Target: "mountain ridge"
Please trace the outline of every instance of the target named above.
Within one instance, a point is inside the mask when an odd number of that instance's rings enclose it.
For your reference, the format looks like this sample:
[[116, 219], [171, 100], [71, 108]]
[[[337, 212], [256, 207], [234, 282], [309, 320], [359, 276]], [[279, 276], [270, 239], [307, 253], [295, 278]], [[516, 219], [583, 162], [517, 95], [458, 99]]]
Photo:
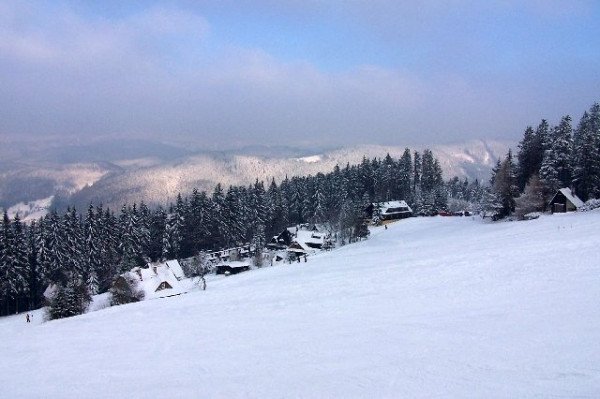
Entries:
[[[145, 153], [143, 149], [137, 152], [125, 146], [122, 151], [123, 158], [100, 161], [86, 162], [78, 156], [71, 156], [77, 163], [49, 163], [47, 155], [40, 161], [32, 160], [23, 167], [0, 174], [0, 204], [7, 208], [15, 204], [55, 196], [54, 206], [61, 208], [72, 205], [80, 209], [92, 203], [101, 203], [115, 209], [123, 204], [143, 201], [152, 206], [163, 205], [174, 199], [179, 192], [186, 193], [195, 188], [210, 192], [218, 182], [225, 186], [237, 184], [249, 184], [257, 179], [282, 181], [285, 177], [308, 175], [331, 171], [335, 165], [356, 164], [364, 158], [382, 158], [388, 154], [398, 159], [405, 150], [405, 146], [359, 145], [324, 150], [283, 147], [255, 146], [251, 148], [226, 151], [178, 151], [174, 145], [161, 155], [154, 143]], [[455, 176], [462, 178], [485, 180], [499, 157], [504, 155], [510, 145], [506, 142], [477, 140], [461, 143], [429, 146], [441, 165], [446, 179]], [[8, 190], [12, 187], [24, 186], [39, 179], [40, 190], [30, 190], [24, 195], [16, 195]], [[423, 151], [427, 146], [413, 146], [410, 151]], [[69, 153], [63, 149], [60, 154]]]

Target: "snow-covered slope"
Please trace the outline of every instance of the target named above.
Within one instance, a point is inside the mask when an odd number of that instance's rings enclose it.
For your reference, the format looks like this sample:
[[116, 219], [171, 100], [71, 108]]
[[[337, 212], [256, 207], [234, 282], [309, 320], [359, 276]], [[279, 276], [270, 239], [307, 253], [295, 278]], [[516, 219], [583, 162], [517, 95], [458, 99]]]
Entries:
[[46, 215], [53, 199], [53, 196], [50, 197], [34, 201], [27, 203], [22, 202], [11, 207], [7, 211], [8, 216], [12, 219], [17, 215], [25, 222], [30, 222], [38, 219]]
[[[232, 152], [225, 154], [197, 154], [162, 162], [122, 162], [118, 165], [124, 168], [122, 173], [110, 174], [105, 178], [79, 191], [69, 198], [68, 205], [76, 205], [78, 209], [85, 209], [90, 202], [108, 205], [114, 209], [119, 209], [123, 203], [139, 202], [143, 200], [149, 205], [162, 204], [174, 200], [178, 193], [190, 193], [194, 187], [211, 192], [218, 182], [225, 186], [236, 184], [251, 184], [255, 179], [268, 180], [274, 178], [279, 182], [286, 176], [300, 176], [332, 171], [335, 165], [358, 164], [364, 158], [383, 158], [388, 153], [395, 158], [400, 158], [406, 149], [402, 146], [361, 145], [334, 150], [303, 157], [289, 157], [276, 155], [262, 156]], [[499, 157], [504, 156], [508, 148], [507, 143], [476, 140], [471, 142], [452, 145], [439, 145], [431, 147], [434, 154], [438, 158], [447, 178], [455, 176], [468, 177], [471, 181], [476, 178], [487, 180], [491, 169]], [[413, 149], [422, 151], [423, 147]]]
[[0, 319], [0, 340], [3, 346], [0, 367], [0, 397], [89, 398], [163, 397], [168, 398], [312, 398], [335, 397], [353, 398], [474, 397], [480, 398], [597, 397], [600, 392], [600, 276], [600, 211], [544, 217], [533, 221], [490, 224], [468, 218], [414, 218], [391, 224], [388, 230], [376, 229], [369, 240], [309, 258], [307, 263], [266, 268], [233, 276], [210, 279], [207, 291], [193, 292], [182, 296], [105, 309], [74, 318], [39, 324], [40, 314], [36, 314], [33, 325], [26, 325], [23, 315]]

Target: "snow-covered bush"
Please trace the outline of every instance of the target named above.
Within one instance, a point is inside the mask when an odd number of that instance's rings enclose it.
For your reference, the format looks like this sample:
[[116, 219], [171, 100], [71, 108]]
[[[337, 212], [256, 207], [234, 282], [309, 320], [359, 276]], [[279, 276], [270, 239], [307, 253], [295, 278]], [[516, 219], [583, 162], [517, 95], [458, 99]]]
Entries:
[[84, 313], [88, 306], [91, 300], [86, 284], [71, 282], [64, 287], [62, 285], [58, 285], [47, 309], [47, 315], [49, 320], [74, 316]]
[[591, 199], [587, 201], [586, 201], [583, 206], [579, 208], [579, 211], [590, 211], [595, 209], [600, 208], [600, 199]]

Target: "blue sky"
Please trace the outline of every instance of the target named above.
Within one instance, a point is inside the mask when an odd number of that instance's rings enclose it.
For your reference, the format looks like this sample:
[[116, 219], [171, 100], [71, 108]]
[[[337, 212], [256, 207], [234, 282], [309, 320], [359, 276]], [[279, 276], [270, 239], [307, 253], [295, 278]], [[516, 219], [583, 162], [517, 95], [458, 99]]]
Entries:
[[553, 121], [568, 113], [576, 118], [600, 96], [600, 3], [594, 1], [523, 0], [479, 1], [452, 0], [442, 1], [316, 1], [182, 1], [178, 2], [140, 1], [6, 1], [0, 3], [0, 110], [0, 134], [44, 136], [129, 136], [193, 139], [213, 147], [263, 143], [305, 145], [331, 145], [369, 143], [405, 145], [463, 141], [477, 138], [517, 140], [525, 126], [545, 117]]

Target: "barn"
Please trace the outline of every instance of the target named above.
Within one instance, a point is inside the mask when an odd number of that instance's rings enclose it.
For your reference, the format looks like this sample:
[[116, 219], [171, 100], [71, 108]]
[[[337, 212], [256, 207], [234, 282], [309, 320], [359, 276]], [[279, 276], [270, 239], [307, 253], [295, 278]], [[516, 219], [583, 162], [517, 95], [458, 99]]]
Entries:
[[584, 205], [583, 201], [574, 194], [570, 188], [560, 188], [555, 194], [550, 201], [548, 205], [549, 208], [552, 213], [561, 213], [575, 211]]

